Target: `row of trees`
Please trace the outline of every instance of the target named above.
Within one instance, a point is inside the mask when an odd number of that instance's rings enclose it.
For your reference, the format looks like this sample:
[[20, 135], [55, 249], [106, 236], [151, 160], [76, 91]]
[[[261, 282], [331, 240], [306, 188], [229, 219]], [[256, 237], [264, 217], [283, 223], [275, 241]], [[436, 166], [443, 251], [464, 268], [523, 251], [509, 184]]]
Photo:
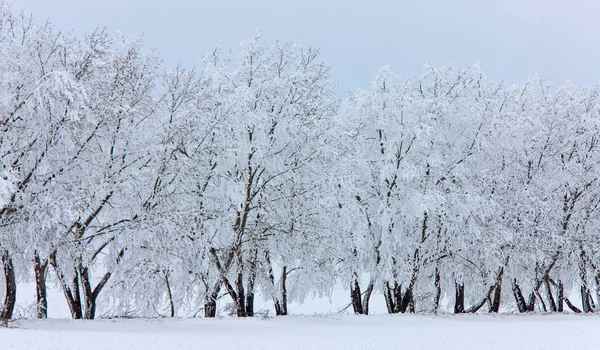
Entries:
[[[140, 40], [110, 38], [101, 28], [81, 39], [55, 30], [49, 22], [41, 25], [3, 5], [0, 10], [0, 250], [4, 284], [0, 319], [12, 318], [19, 281], [35, 281], [37, 317], [47, 317], [47, 283], [61, 288], [73, 318], [94, 319], [98, 304], [105, 314], [145, 316], [201, 309], [206, 317], [216, 317], [220, 298], [230, 299], [238, 317], [253, 316], [255, 294], [272, 300], [276, 315], [286, 315], [288, 302], [329, 293], [335, 283], [344, 283], [355, 314], [368, 314], [371, 294], [383, 294], [389, 313], [419, 312], [550, 311], [592, 312], [600, 306], [600, 265], [597, 212], [600, 202], [598, 137], [600, 129], [600, 88], [589, 85], [553, 86], [540, 76], [508, 87], [487, 80], [477, 66], [463, 69], [427, 67], [423, 76], [402, 81], [385, 66], [370, 87], [340, 100], [318, 51], [294, 44], [268, 43], [258, 36], [243, 42], [237, 56], [217, 49], [203, 59], [199, 71], [179, 67], [165, 71], [156, 52], [144, 49]], [[447, 310], [442, 302], [444, 297], [454, 304]]]

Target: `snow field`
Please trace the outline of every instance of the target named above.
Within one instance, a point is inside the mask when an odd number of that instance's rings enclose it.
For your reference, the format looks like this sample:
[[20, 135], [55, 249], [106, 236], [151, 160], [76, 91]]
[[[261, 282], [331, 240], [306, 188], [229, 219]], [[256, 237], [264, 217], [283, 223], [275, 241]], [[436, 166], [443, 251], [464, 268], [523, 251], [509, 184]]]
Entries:
[[57, 320], [23, 320], [12, 323], [9, 329], [0, 328], [0, 348], [17, 350], [50, 349], [64, 350], [77, 349], [95, 350], [104, 349], [151, 350], [182, 349], [403, 349], [597, 349], [600, 345], [600, 318], [596, 315], [587, 316], [571, 315], [458, 315], [394, 315], [358, 316], [350, 315], [330, 316], [294, 316], [275, 318], [238, 319], [234, 318], [204, 319], [105, 320], [87, 321]]

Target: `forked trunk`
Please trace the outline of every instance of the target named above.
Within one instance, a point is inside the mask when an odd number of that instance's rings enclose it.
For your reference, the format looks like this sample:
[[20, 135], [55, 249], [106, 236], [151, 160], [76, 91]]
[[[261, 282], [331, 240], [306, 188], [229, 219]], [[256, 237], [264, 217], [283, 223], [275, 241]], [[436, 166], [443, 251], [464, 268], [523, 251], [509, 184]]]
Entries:
[[68, 292], [65, 292], [65, 296], [70, 309], [71, 314], [73, 319], [83, 319], [83, 308], [81, 303], [81, 299], [79, 283], [79, 277], [77, 272], [75, 270], [71, 286], [72, 288], [72, 293], [70, 288]]
[[67, 279], [57, 262], [56, 255], [56, 250], [49, 255], [49, 263], [55, 271], [60, 285], [70, 310], [71, 316], [74, 319], [82, 319], [83, 315], [80, 295], [79, 282], [79, 274], [76, 268], [74, 269], [71, 281], [67, 281]]

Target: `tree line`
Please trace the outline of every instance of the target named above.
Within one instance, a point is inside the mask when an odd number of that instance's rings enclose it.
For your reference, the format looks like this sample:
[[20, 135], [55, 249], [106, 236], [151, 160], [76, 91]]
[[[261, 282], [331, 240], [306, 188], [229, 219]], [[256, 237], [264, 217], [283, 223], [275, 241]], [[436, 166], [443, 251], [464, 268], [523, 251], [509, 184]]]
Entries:
[[335, 284], [346, 286], [353, 313], [368, 314], [372, 292], [384, 296], [388, 313], [427, 312], [592, 312], [600, 309], [599, 167], [600, 87], [589, 84], [553, 85], [540, 75], [512, 85], [487, 80], [480, 68], [426, 67], [423, 75], [402, 80], [384, 66], [370, 87], [340, 98], [318, 51], [295, 43], [268, 42], [259, 35], [241, 42], [238, 54], [216, 49], [204, 57], [199, 68], [162, 68], [159, 55], [136, 38], [112, 38], [101, 28], [81, 38], [0, 6], [0, 257], [3, 283], [0, 319], [13, 318], [19, 282], [36, 283], [36, 317], [47, 318], [47, 285], [60, 287], [74, 319], [95, 319], [98, 306], [106, 316], [181, 316], [181, 310], [197, 310], [209, 318], [219, 315], [218, 299], [230, 301], [238, 318], [255, 315], [254, 296], [271, 299], [275, 315], [287, 315], [289, 302], [329, 293]]

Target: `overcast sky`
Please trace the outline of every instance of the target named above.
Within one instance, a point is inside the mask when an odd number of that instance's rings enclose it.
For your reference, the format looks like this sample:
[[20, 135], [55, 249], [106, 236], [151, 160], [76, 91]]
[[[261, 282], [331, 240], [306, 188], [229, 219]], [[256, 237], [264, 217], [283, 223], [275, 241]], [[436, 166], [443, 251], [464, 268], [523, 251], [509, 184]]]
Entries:
[[79, 35], [98, 26], [106, 26], [111, 33], [122, 32], [128, 35], [144, 35], [144, 42], [157, 48], [168, 68], [179, 62], [190, 68], [203, 55], [211, 51], [223, 39], [225, 47], [234, 47], [241, 40], [252, 37], [258, 28], [266, 39], [277, 38], [281, 41], [299, 41], [305, 46], [321, 47], [323, 60], [332, 68], [332, 78], [338, 82], [341, 94], [369, 85], [381, 66], [389, 64], [396, 73], [405, 77], [423, 73], [423, 62], [439, 66], [453, 62], [461, 68], [479, 62], [489, 78], [511, 82], [521, 80], [539, 71], [559, 85], [567, 81], [600, 83], [600, 0], [400, 0], [396, 1], [372, 0], [210, 0], [15, 0], [13, 8], [32, 12], [37, 22], [48, 18], [60, 29], [72, 29]]

